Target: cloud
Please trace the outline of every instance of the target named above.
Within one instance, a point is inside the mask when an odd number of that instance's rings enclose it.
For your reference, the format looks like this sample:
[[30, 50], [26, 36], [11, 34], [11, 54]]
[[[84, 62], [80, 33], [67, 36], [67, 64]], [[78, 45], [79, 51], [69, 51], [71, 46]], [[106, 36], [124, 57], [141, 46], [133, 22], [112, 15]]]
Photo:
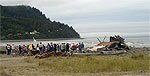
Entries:
[[[94, 17], [98, 15], [100, 15], [101, 16], [107, 14], [105, 15], [111, 16], [113, 12], [114, 15], [117, 9], [117, 11], [123, 11], [125, 11], [124, 10], [129, 12], [133, 10], [143, 10], [143, 9], [148, 10], [149, 8], [149, 0], [72, 0], [74, 1], [68, 0], [1, 0], [0, 3], [3, 5], [28, 5], [33, 6], [39, 9], [49, 17], [53, 19], [57, 19], [57, 20], [65, 18], [65, 19], [68, 18], [70, 19], [72, 16], [72, 20], [76, 15], [79, 19], [80, 18], [79, 16], [83, 17], [84, 18], [85, 16], [89, 17], [93, 16]], [[126, 15], [129, 15], [125, 13], [123, 13]], [[142, 11], [144, 12], [146, 11]]]
[[30, 2], [27, 0], [0, 0], [0, 4], [3, 5], [9, 6], [20, 5], [28, 5]]
[[[70, 25], [73, 25], [77, 31], [81, 32], [85, 32], [86, 31], [85, 28], [92, 28], [93, 26], [98, 27], [91, 30], [91, 32], [96, 29], [99, 30], [97, 29], [104, 31], [110, 31], [110, 30], [106, 28], [108, 27], [112, 28], [116, 30], [111, 30], [113, 31], [122, 31], [120, 29], [122, 29], [123, 31], [121, 32], [125, 32], [127, 30], [124, 30], [120, 27], [119, 27], [117, 26], [123, 26], [126, 28], [130, 28], [129, 31], [132, 32], [132, 30], [137, 31], [133, 28], [130, 27], [133, 26], [137, 26], [138, 31], [141, 32], [146, 32], [148, 31], [146, 27], [148, 27], [148, 22], [150, 18], [150, 14], [149, 16], [150, 10], [150, 4], [149, 6], [150, 0], [0, 0], [1, 5], [29, 5], [35, 7], [39, 9], [48, 17], [52, 20], [54, 20], [66, 23]], [[119, 29], [117, 30], [115, 29], [116, 27], [118, 27], [118, 28]], [[116, 22], [115, 24], [113, 23]], [[132, 22], [130, 23], [127, 22]], [[106, 23], [111, 23], [109, 24]], [[139, 25], [144, 25], [142, 26]]]

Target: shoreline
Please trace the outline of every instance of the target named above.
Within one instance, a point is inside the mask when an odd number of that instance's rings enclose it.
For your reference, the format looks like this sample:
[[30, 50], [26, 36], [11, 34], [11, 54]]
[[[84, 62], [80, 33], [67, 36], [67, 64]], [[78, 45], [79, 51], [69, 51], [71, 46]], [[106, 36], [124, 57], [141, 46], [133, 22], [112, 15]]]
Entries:
[[[66, 40], [73, 40], [84, 39], [86, 38], [53, 38], [49, 39], [35, 39], [38, 41], [53, 41]], [[16, 40], [0, 40], [0, 42], [15, 42], [28, 41], [33, 41], [33, 39], [18, 39]]]

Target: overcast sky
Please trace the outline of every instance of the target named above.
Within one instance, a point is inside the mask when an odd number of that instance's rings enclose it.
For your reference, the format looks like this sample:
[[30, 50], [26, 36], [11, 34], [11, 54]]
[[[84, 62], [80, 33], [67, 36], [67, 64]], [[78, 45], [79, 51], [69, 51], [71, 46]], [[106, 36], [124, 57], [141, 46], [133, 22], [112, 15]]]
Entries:
[[119, 34], [120, 33], [136, 33], [140, 34], [140, 33], [149, 35], [149, 29], [147, 28], [150, 28], [149, 22], [150, 20], [150, 0], [0, 0], [0, 4], [3, 5], [30, 5], [31, 7], [35, 7], [41, 10], [46, 16], [52, 20], [54, 20], [69, 24], [69, 25], [74, 27], [75, 29], [76, 30], [84, 36], [88, 34], [82, 34], [84, 33], [88, 33], [90, 32], [92, 34], [99, 32], [105, 32], [110, 33], [114, 32]]

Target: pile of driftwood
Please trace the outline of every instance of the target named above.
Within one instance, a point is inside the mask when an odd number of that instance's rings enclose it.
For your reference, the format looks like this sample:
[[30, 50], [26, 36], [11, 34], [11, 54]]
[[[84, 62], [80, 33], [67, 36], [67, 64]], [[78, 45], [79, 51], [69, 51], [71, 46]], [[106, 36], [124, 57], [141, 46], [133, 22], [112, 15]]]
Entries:
[[93, 53], [97, 52], [95, 53], [108, 54], [118, 54], [127, 52], [128, 49], [129, 51], [129, 47], [126, 45], [124, 39], [125, 41], [125, 39], [121, 37], [119, 35], [117, 36], [112, 36], [110, 37], [110, 41], [108, 42], [104, 42], [104, 39], [102, 43], [98, 38], [99, 42], [99, 43], [93, 47], [87, 48], [87, 51], [90, 52], [95, 52]]
[[38, 59], [45, 58], [52, 56], [70, 56], [74, 54], [85, 55], [91, 55], [96, 54], [94, 55], [105, 54], [110, 54], [108, 55], [117, 54], [122, 54], [127, 52], [128, 49], [129, 51], [129, 47], [126, 45], [124, 39], [125, 41], [125, 39], [119, 36], [119, 35], [117, 36], [112, 36], [110, 37], [110, 41], [108, 42], [104, 42], [104, 41], [106, 37], [104, 38], [102, 42], [98, 39], [99, 41], [100, 42], [96, 45], [92, 47], [88, 48], [83, 52], [85, 53], [73, 53], [73, 51], [69, 52], [65, 53], [67, 52], [48, 52], [41, 54], [36, 55], [35, 58], [40, 58]]
[[38, 59], [46, 58], [52, 56], [70, 56], [74, 54], [70, 52], [45, 52], [47, 53], [39, 54], [35, 55], [35, 58], [40, 58]]

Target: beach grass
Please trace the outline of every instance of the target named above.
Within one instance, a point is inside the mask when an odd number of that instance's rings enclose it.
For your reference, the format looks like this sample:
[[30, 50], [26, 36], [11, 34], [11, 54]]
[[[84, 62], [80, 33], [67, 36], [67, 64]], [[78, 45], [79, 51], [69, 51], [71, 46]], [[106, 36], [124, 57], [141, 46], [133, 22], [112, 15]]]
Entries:
[[[143, 52], [145, 51], [139, 51], [135, 52], [130, 52], [126, 54], [117, 56], [118, 55], [77, 55], [69, 57], [51, 57], [43, 59], [36, 59], [33, 57], [17, 57], [14, 59], [6, 61], [2, 61], [1, 64], [0, 68], [0, 72], [4, 74], [19, 75], [40, 75], [51, 74], [55, 74], [62, 75], [62, 73], [73, 74], [78, 74], [76, 73], [83, 74], [88, 74], [86, 73], [94, 74], [106, 72], [110, 73], [117, 72], [124, 72], [149, 73], [150, 71], [150, 61], [149, 51]], [[8, 64], [5, 64], [6, 63]]]
[[38, 67], [44, 68], [48, 70], [48, 69], [52, 69], [55, 72], [61, 72], [78, 73], [90, 73], [107, 72], [122, 72], [126, 71], [124, 72], [131, 71], [148, 71], [149, 69], [149, 61], [147, 60], [139, 60], [129, 59], [123, 58], [119, 59], [108, 57], [110, 59], [105, 59], [107, 57], [104, 57], [104, 59], [100, 58], [99, 58], [95, 56], [90, 56], [88, 57], [79, 58], [75, 58], [69, 59], [71, 58], [65, 59], [67, 58], [57, 61], [59, 60], [49, 60], [48, 62], [44, 60], [44, 61], [39, 62], [40, 66]]
[[3, 46], [0, 46], [0, 51], [5, 51], [7, 49]]

